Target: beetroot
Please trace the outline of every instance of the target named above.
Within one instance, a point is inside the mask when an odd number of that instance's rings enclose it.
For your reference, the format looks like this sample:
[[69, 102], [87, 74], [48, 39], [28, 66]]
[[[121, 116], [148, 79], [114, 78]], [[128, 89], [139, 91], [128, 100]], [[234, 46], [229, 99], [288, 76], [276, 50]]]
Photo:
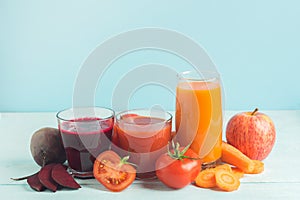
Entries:
[[37, 191], [41, 191], [45, 190], [45, 188], [40, 181], [38, 177], [38, 173], [35, 174], [27, 178], [27, 182], [30, 186], [33, 189]]
[[66, 154], [63, 146], [62, 141], [59, 130], [54, 128], [42, 128], [35, 132], [32, 136], [30, 145], [30, 149], [33, 157], [36, 163], [42, 167], [39, 172], [34, 174], [18, 178], [11, 178], [12, 180], [19, 181], [27, 179], [27, 182], [31, 188], [37, 191], [42, 191], [48, 189], [54, 192], [61, 188], [66, 187], [74, 189], [82, 188], [66, 170], [68, 166], [62, 165], [66, 160]]
[[51, 175], [51, 174], [53, 167], [57, 164], [48, 164], [41, 168], [40, 172], [38, 173], [38, 177], [43, 186], [44, 186], [50, 190], [54, 192], [56, 192], [58, 185], [53, 179]]
[[31, 188], [37, 191], [42, 191], [46, 189], [46, 188], [54, 192], [59, 189], [65, 187], [73, 189], [77, 189], [82, 187], [75, 181], [75, 179], [66, 171], [67, 167], [66, 166], [59, 163], [51, 163], [53, 164], [44, 165], [46, 166], [42, 167], [40, 171], [34, 174], [27, 176], [26, 176], [19, 178], [11, 178], [12, 180], [19, 181], [26, 179], [27, 179], [27, 182]]
[[66, 155], [65, 150], [63, 146], [62, 140], [60, 135], [60, 131], [58, 129], [46, 127], [47, 128], [42, 128], [38, 130], [32, 135], [30, 145], [31, 155], [32, 153], [33, 158], [37, 164], [43, 167], [44, 165], [52, 163], [64, 163], [66, 160]]
[[72, 188], [73, 189], [77, 189], [82, 187], [74, 180], [74, 179], [66, 170], [64, 166], [61, 164], [56, 164], [52, 169], [52, 173], [51, 175], [54, 181], [58, 183], [60, 185], [64, 187]]

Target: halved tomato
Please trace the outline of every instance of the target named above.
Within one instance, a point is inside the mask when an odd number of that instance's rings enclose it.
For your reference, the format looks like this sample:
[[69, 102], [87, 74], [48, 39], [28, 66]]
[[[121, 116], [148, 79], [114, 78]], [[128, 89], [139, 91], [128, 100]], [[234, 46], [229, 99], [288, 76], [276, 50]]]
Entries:
[[135, 179], [136, 175], [136, 171], [134, 167], [129, 163], [126, 161], [130, 158], [128, 156], [121, 159], [118, 154], [110, 150], [109, 150], [100, 154], [96, 159], [94, 163], [93, 173], [95, 178], [103, 185], [108, 189], [112, 191], [117, 192], [121, 191], [128, 187]]

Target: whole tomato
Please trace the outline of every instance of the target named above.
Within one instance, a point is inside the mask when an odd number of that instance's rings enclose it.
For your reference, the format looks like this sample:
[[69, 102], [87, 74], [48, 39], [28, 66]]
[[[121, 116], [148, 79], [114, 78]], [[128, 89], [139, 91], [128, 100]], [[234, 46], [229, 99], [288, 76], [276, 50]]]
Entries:
[[187, 147], [185, 148], [180, 148], [178, 142], [175, 147], [173, 143], [173, 150], [167, 153], [162, 155], [157, 159], [156, 164], [156, 174], [159, 180], [169, 187], [177, 189], [182, 188], [188, 185], [194, 181], [201, 169], [201, 162], [199, 159], [197, 154], [192, 150]]

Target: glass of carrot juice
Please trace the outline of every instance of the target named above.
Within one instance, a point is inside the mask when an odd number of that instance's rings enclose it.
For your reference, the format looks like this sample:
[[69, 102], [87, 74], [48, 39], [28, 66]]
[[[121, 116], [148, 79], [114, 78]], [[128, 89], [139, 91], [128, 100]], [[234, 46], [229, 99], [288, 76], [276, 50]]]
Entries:
[[116, 115], [114, 128], [114, 132], [112, 138], [112, 149], [122, 157], [129, 156], [129, 161], [137, 165], [137, 177], [142, 179], [155, 177], [155, 162], [159, 156], [167, 151], [167, 145], [171, 139], [172, 117], [170, 113], [160, 110], [135, 109], [137, 110], [130, 110], [122, 112]]
[[213, 167], [220, 161], [221, 155], [222, 133], [222, 126], [223, 122], [222, 117], [222, 109], [221, 84], [218, 72], [211, 72], [207, 71], [205, 72], [187, 71], [178, 74], [178, 82], [176, 90], [176, 114], [175, 118], [176, 130], [176, 139], [182, 146], [191, 145], [190, 148], [196, 152], [202, 161], [202, 168]]

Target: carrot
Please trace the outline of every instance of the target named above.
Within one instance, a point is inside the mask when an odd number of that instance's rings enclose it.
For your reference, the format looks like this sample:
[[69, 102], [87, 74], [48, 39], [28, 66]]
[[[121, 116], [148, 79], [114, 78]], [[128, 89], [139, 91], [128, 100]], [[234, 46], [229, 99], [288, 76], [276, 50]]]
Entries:
[[243, 153], [233, 146], [225, 142], [222, 142], [222, 161], [230, 164], [235, 166], [239, 168], [243, 171], [247, 173], [253, 171], [254, 169], [254, 165], [251, 159], [245, 155]]
[[239, 179], [243, 177], [244, 176], [244, 172], [240, 169], [236, 167], [233, 167], [232, 169], [232, 173]]
[[256, 160], [252, 160], [253, 166], [254, 164], [254, 169], [251, 171], [250, 171], [246, 173], [253, 174], [258, 174], [264, 171], [264, 163], [262, 161]]
[[240, 185], [240, 182], [238, 178], [231, 172], [229, 172], [225, 170], [217, 170], [215, 173], [216, 185], [221, 189], [225, 191], [233, 191], [238, 189]]
[[195, 184], [200, 187], [205, 188], [211, 188], [216, 186], [215, 171], [216, 170], [209, 168], [211, 169], [206, 169], [200, 172], [196, 178], [195, 180]]
[[231, 166], [228, 164], [222, 164], [217, 166], [213, 169], [218, 170], [222, 170], [220, 169], [225, 170], [231, 172], [232, 172]]
[[228, 164], [224, 164], [217, 166], [217, 167], [204, 170], [199, 173], [195, 180], [195, 184], [200, 187], [205, 188], [212, 188], [217, 186], [218, 187], [222, 190], [227, 191], [232, 191], [237, 190], [240, 184], [239, 178], [234, 173], [231, 168]]

